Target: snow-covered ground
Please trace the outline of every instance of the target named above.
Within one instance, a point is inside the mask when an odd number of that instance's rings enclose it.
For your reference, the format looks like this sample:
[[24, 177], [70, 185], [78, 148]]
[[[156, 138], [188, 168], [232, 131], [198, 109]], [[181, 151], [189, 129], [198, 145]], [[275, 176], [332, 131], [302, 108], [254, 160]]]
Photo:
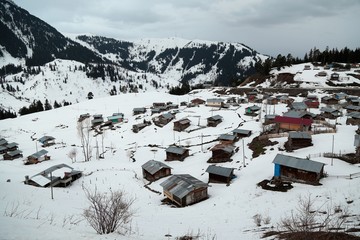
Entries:
[[[349, 208], [350, 213], [360, 216], [360, 178], [348, 179], [349, 174], [360, 172], [359, 166], [350, 164], [334, 159], [332, 166], [329, 158], [318, 157], [310, 159], [326, 164], [325, 171], [329, 176], [321, 180], [321, 187], [295, 183], [293, 189], [285, 193], [268, 191], [256, 186], [258, 182], [273, 177], [273, 160], [287, 139], [283, 138], [271, 139], [278, 141], [277, 145], [267, 148], [266, 154], [252, 159], [252, 153], [246, 145], [262, 130], [261, 122], [255, 118], [244, 115], [245, 108], [253, 104], [243, 104], [239, 107], [219, 110], [204, 106], [188, 108], [182, 106], [175, 119], [187, 117], [192, 121], [192, 127], [198, 125], [205, 126], [207, 117], [218, 114], [224, 117], [224, 121], [215, 128], [206, 127], [190, 133], [184, 132], [174, 132], [172, 122], [162, 128], [152, 125], [136, 133], [131, 132], [132, 125], [151, 119], [150, 110], [139, 118], [131, 115], [134, 107], [150, 107], [153, 102], [164, 102], [171, 101], [177, 104], [199, 97], [205, 100], [218, 96], [212, 92], [204, 90], [183, 96], [176, 96], [158, 92], [135, 94], [127, 94], [95, 99], [52, 110], [0, 121], [0, 136], [11, 142], [17, 142], [25, 158], [41, 147], [31, 140], [31, 136], [38, 138], [47, 135], [55, 137], [57, 144], [47, 148], [52, 159], [35, 165], [24, 165], [22, 159], [11, 161], [0, 161], [0, 239], [174, 239], [185, 234], [201, 232], [203, 239], [249, 239], [259, 239], [262, 233], [255, 224], [253, 218], [256, 213], [272, 218], [267, 227], [277, 227], [280, 219], [297, 207], [299, 196], [312, 196], [315, 200], [316, 206], [341, 206]], [[207, 161], [212, 155], [208, 149], [216, 144], [215, 142], [199, 146], [194, 145], [216, 139], [220, 134], [227, 133], [238, 127], [242, 123], [241, 128], [253, 130], [252, 136], [244, 139], [244, 160], [241, 141], [235, 143], [241, 149], [232, 157], [233, 161], [217, 165], [235, 168], [236, 177], [229, 186], [211, 183], [208, 190], [209, 199], [184, 208], [174, 208], [160, 203], [164, 197], [148, 190], [143, 186], [148, 182], [142, 178], [141, 165], [152, 159], [164, 162], [166, 148], [172, 144], [190, 145], [190, 156], [182, 162], [166, 162], [172, 169], [172, 174], [187, 173], [207, 183], [208, 175], [205, 171], [208, 165]], [[136, 198], [133, 208], [136, 212], [131, 225], [131, 235], [121, 236], [116, 233], [104, 236], [98, 235], [80, 215], [88, 205], [83, 188], [105, 192], [110, 189], [123, 190], [130, 196]], [[105, 130], [104, 144], [106, 149], [105, 159], [97, 160], [93, 149], [93, 160], [84, 163], [76, 128], [77, 119], [82, 113], [102, 114], [105, 118], [115, 112], [123, 112], [129, 122], [118, 124], [116, 130]], [[66, 188], [54, 188], [54, 200], [51, 199], [50, 189], [34, 187], [23, 183], [25, 176], [32, 176], [58, 163], [64, 163], [84, 173], [83, 177]], [[334, 152], [355, 152], [354, 137], [356, 127], [345, 125], [346, 117], [341, 117], [334, 139]], [[305, 158], [310, 154], [331, 152], [332, 134], [313, 135], [313, 146], [288, 153], [281, 153]], [[73, 148], [77, 148], [77, 160], [74, 164], [67, 155]], [[160, 184], [167, 178], [163, 178], [151, 184], [152, 189], [162, 192]], [[286, 105], [280, 104], [275, 107], [278, 114], [286, 111]], [[92, 137], [92, 145], [95, 146], [97, 140], [101, 148], [101, 137]], [[130, 151], [134, 151], [135, 162], [129, 158]], [[150, 143], [159, 147], [149, 147]], [[246, 167], [242, 167], [245, 160]], [[168, 233], [171, 237], [165, 237]]]

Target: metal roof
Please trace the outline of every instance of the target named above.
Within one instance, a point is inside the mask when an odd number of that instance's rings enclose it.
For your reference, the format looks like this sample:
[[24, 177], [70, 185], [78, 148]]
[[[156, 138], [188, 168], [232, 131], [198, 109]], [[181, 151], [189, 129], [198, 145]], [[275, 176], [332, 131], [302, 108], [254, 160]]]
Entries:
[[236, 147], [232, 145], [226, 144], [218, 144], [214, 146], [211, 150], [212, 151], [217, 150], [221, 150], [226, 152], [231, 153], [235, 150]]
[[133, 108], [133, 112], [146, 112], [146, 108], [142, 107], [140, 108]]
[[241, 129], [235, 129], [231, 132], [235, 133], [249, 135], [247, 134], [251, 134], [252, 131], [251, 130]]
[[247, 109], [250, 109], [252, 111], [257, 111], [261, 109], [259, 106], [254, 105], [249, 107], [245, 108]]
[[181, 119], [175, 122], [182, 124], [186, 124], [192, 122], [187, 118], [183, 118], [185, 119]]
[[355, 135], [354, 144], [354, 146], [359, 147], [360, 145], [360, 135]]
[[213, 174], [227, 177], [231, 177], [233, 173], [234, 168], [228, 168], [219, 166], [211, 165], [207, 168], [206, 172]]
[[59, 165], [55, 165], [49, 168], [44, 170], [30, 178], [33, 179], [34, 176], [41, 175], [46, 176], [51, 173], [59, 169], [64, 168], [68, 168], [72, 170], [73, 170], [73, 168], [65, 164], [57, 164]]
[[148, 172], [153, 175], [154, 174], [160, 170], [164, 168], [172, 168], [167, 165], [161, 162], [153, 160], [149, 160], [149, 161], [142, 165], [142, 168]]
[[356, 111], [360, 111], [360, 106], [350, 105], [349, 105], [345, 107], [347, 109]]
[[49, 152], [47, 150], [43, 149], [29, 156], [30, 157], [35, 158], [36, 159], [41, 157], [42, 156], [47, 154]]
[[12, 148], [18, 146], [18, 143], [12, 142], [13, 143], [9, 143], [5, 146], [8, 148]]
[[229, 141], [233, 141], [237, 138], [236, 137], [235, 135], [225, 134], [221, 134], [218, 139], [221, 140]]
[[160, 116], [166, 119], [173, 119], [174, 117], [174, 115], [170, 113], [165, 113]]
[[21, 154], [23, 152], [20, 150], [15, 150], [7, 153], [8, 155], [13, 157], [14, 156]]
[[207, 99], [207, 102], [224, 102], [224, 100], [220, 98], [210, 98], [212, 99]]
[[311, 139], [311, 135], [309, 133], [305, 132], [289, 132], [289, 138], [296, 139]]
[[179, 147], [173, 146], [169, 146], [166, 150], [166, 152], [178, 154], [182, 154], [180, 155], [184, 154], [187, 149]]
[[212, 120], [218, 121], [216, 120], [222, 120], [222, 116], [218, 115], [214, 115], [216, 116], [212, 116], [207, 119]]
[[293, 102], [291, 106], [293, 109], [299, 110], [303, 110], [307, 109], [307, 105], [303, 102]]
[[282, 116], [276, 116], [274, 120], [275, 122], [280, 123], [298, 124], [299, 125], [311, 126], [311, 125], [313, 121], [311, 119], [297, 118], [288, 117]]
[[54, 140], [55, 138], [51, 136], [44, 136], [38, 139], [38, 141], [42, 143], [45, 143], [43, 142]]
[[164, 190], [169, 192], [175, 196], [181, 199], [194, 190], [203, 187], [207, 187], [207, 184], [199, 180], [188, 174], [180, 174], [178, 175], [174, 175], [160, 184], [160, 186], [162, 186]]
[[274, 164], [278, 164], [280, 165], [289, 167], [306, 171], [311, 172], [320, 173], [322, 169], [325, 164], [318, 162], [310, 160], [295, 157], [279, 154], [278, 153], [273, 161]]
[[320, 110], [320, 111], [329, 113], [338, 112], [339, 112], [339, 110], [328, 107], [322, 107]]
[[2, 138], [1, 140], [0, 138], [0, 145], [6, 145], [7, 144], [7, 140], [6, 140]]

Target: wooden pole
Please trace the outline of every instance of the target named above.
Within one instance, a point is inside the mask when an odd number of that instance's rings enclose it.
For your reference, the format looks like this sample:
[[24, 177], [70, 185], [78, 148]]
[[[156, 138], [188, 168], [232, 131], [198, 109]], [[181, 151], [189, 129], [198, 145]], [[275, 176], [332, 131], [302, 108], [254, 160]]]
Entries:
[[332, 137], [332, 153], [331, 162], [331, 166], [333, 166], [333, 162], [334, 148], [334, 134]]

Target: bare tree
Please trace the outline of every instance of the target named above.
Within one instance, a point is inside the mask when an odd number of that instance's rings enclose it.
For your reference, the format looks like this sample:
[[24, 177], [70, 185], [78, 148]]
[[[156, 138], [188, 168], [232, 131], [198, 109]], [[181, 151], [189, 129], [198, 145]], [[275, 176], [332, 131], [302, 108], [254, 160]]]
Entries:
[[91, 226], [95, 229], [98, 234], [108, 234], [117, 231], [122, 234], [126, 233], [133, 217], [134, 213], [131, 209], [131, 207], [135, 200], [135, 198], [127, 198], [124, 191], [114, 191], [110, 190], [107, 194], [105, 193], [100, 193], [95, 190], [93, 193], [85, 189], [85, 193], [87, 198], [90, 203], [90, 206], [84, 210], [83, 214], [85, 218]]
[[78, 135], [80, 138], [85, 161], [90, 161], [92, 153], [91, 136], [90, 132], [91, 128], [90, 126], [91, 124], [89, 117], [80, 122], [78, 122], [77, 129]]
[[77, 150], [78, 149], [74, 148], [71, 150], [70, 151], [67, 155], [72, 161], [72, 163], [76, 162]]

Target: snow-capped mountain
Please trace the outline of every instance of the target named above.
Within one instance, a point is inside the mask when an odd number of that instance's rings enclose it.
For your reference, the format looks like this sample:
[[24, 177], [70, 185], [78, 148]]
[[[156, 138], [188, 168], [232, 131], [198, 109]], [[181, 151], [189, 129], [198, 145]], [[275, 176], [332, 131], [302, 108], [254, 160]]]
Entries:
[[168, 91], [172, 87], [178, 86], [182, 83], [188, 82], [192, 85], [207, 83], [211, 85], [233, 85], [255, 72], [254, 66], [257, 61], [266, 59], [267, 57], [242, 44], [179, 39], [175, 38], [161, 39], [144, 39], [133, 42], [124, 41], [98, 36], [65, 36], [45, 22], [8, 0], [0, 0], [0, 72], [2, 107], [12, 109], [16, 111], [22, 106], [27, 105], [35, 100], [43, 100], [48, 99], [52, 104], [56, 101], [72, 103], [85, 100], [90, 92], [96, 97], [119, 94], [121, 92], [144, 92], [152, 90]]

